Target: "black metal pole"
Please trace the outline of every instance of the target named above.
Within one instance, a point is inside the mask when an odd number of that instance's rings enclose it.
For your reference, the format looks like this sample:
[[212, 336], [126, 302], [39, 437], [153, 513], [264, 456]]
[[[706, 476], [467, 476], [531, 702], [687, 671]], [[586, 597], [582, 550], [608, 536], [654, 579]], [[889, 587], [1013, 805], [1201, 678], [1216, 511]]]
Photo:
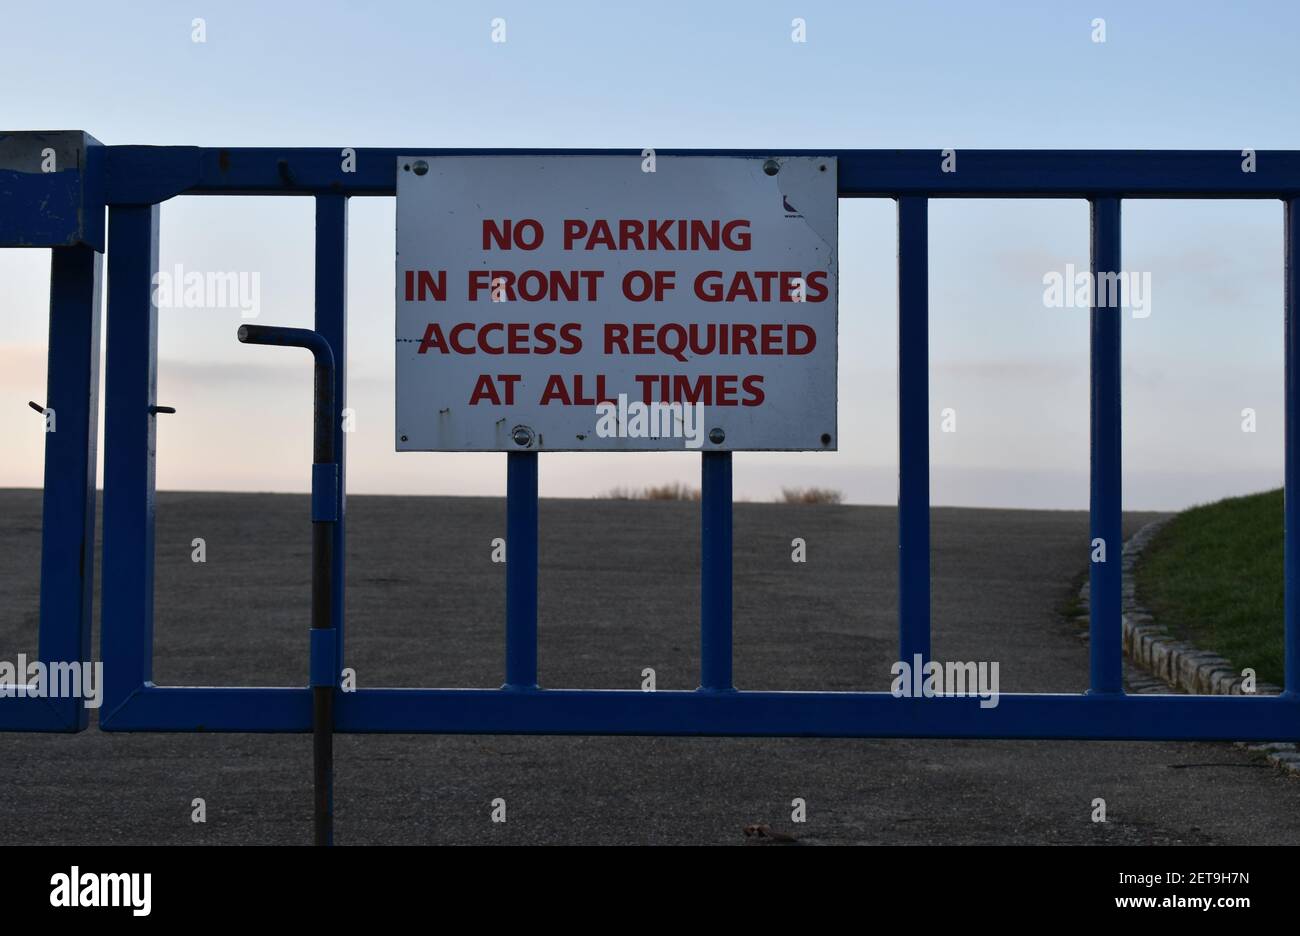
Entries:
[[314, 844], [333, 845], [333, 704], [338, 675], [333, 636], [317, 642], [316, 632], [331, 631], [333, 618], [333, 576], [334, 526], [339, 518], [335, 507], [340, 474], [336, 463], [338, 420], [335, 409], [333, 352], [326, 339], [312, 330], [246, 324], [237, 331], [240, 343], [302, 347], [312, 351], [315, 359], [315, 382], [313, 428], [311, 628], [313, 632], [311, 674], [313, 721]]
[[[332, 685], [313, 685], [314, 844], [333, 845], [333, 711], [334, 689]], [[312, 630], [331, 629], [333, 617], [333, 533], [334, 521], [312, 520]], [[335, 460], [335, 420], [332, 362], [324, 363], [318, 357], [315, 372], [315, 390], [313, 456], [313, 464], [332, 464]]]

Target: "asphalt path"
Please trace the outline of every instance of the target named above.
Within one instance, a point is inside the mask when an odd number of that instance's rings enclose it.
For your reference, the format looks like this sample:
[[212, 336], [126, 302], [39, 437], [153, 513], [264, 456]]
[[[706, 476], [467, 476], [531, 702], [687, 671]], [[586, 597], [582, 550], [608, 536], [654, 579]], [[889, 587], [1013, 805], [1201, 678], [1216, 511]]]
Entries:
[[[551, 737], [343, 736], [337, 737], [336, 834], [337, 843], [743, 843], [745, 826], [762, 822], [805, 843], [1299, 843], [1300, 785], [1257, 755], [1225, 743]], [[93, 727], [78, 735], [0, 734], [0, 843], [307, 843], [311, 835], [311, 746], [306, 735], [100, 733]], [[737, 504], [735, 518], [735, 680], [741, 689], [886, 690], [896, 653], [897, 523], [893, 508]], [[640, 688], [643, 668], [654, 668], [659, 689], [693, 689], [699, 684], [699, 504], [544, 500], [541, 505], [539, 678], [546, 687]], [[158, 498], [154, 682], [197, 685], [303, 685], [306, 679], [310, 539], [306, 496], [163, 492]], [[491, 561], [493, 538], [505, 535], [505, 502], [495, 498], [349, 498], [348, 657], [362, 686], [499, 686], [503, 677], [504, 566]], [[1088, 522], [1084, 513], [937, 509], [933, 513], [933, 650], [938, 659], [1000, 662], [1001, 691], [1082, 691], [1088, 683], [1088, 650], [1062, 612], [1087, 565]], [[0, 490], [0, 660], [35, 651], [40, 535], [40, 492]], [[807, 563], [791, 562], [791, 539], [807, 542]], [[806, 801], [806, 823], [790, 821], [794, 798]], [[195, 537], [206, 542], [206, 563], [190, 561]], [[490, 820], [495, 798], [506, 800], [506, 823]], [[1155, 514], [1126, 516], [1126, 537]], [[1106, 799], [1107, 822], [1091, 821], [1097, 797]], [[206, 803], [206, 823], [192, 822], [193, 799]]]

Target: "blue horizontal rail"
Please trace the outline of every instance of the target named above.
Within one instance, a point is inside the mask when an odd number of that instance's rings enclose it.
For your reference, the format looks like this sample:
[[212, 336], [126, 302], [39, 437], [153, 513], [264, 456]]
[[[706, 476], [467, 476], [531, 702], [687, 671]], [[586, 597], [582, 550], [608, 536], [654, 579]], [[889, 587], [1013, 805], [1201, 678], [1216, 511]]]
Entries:
[[[524, 692], [498, 689], [374, 689], [337, 694], [335, 731], [357, 733], [522, 734], [851, 737], [1044, 738], [1087, 740], [1300, 740], [1300, 700], [1293, 696], [1262, 697], [1164, 695], [1002, 694], [995, 708], [981, 708], [978, 697], [897, 698], [887, 692], [751, 692], [543, 689]], [[214, 688], [149, 686], [141, 689], [100, 723], [105, 730], [303, 732], [311, 730], [311, 696], [308, 688]]]
[[[1257, 151], [1252, 173], [1244, 171], [1241, 151], [956, 150], [954, 171], [943, 171], [944, 150], [745, 149], [656, 150], [658, 156], [725, 156], [759, 158], [817, 156], [837, 158], [840, 197], [975, 197], [1086, 198], [1103, 194], [1129, 198], [1282, 198], [1300, 196], [1300, 151]], [[107, 146], [107, 203], [155, 203], [180, 194], [394, 196], [398, 157], [529, 155], [619, 156], [641, 159], [641, 149], [557, 149], [355, 148], [355, 171], [345, 172], [341, 148], [228, 148]]]

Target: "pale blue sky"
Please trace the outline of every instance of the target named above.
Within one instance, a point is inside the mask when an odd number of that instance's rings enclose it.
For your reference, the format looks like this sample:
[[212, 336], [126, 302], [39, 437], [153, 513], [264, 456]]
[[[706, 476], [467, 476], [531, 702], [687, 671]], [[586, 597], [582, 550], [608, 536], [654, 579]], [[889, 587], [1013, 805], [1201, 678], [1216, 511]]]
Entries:
[[[821, 3], [776, 3], [250, 3], [14, 4], [5, 10], [0, 55], [6, 66], [0, 124], [7, 129], [85, 129], [107, 143], [317, 146], [1068, 148], [1300, 149], [1294, 40], [1300, 33], [1300, 5], [1288, 3]], [[1043, 308], [1043, 274], [1087, 265], [1087, 206], [1080, 201], [935, 201], [931, 208], [933, 495], [935, 503], [1083, 508], [1087, 502], [1087, 310]], [[1281, 206], [1275, 202], [1126, 202], [1125, 268], [1152, 273], [1152, 315], [1124, 322], [1126, 506], [1170, 508], [1278, 484], [1281, 476]], [[160, 423], [158, 478], [162, 488], [305, 490], [308, 478], [310, 385], [307, 363], [235, 343], [239, 311], [163, 310], [159, 401], [181, 409]], [[831, 485], [856, 502], [892, 503], [896, 484], [894, 204], [885, 200], [841, 203], [840, 451], [835, 454], [737, 455], [737, 496], [768, 500], [784, 485]], [[505, 487], [502, 455], [395, 454], [392, 441], [393, 207], [391, 199], [351, 200], [351, 400], [358, 428], [349, 438], [353, 492], [499, 494]], [[162, 268], [260, 271], [264, 323], [311, 324], [311, 199], [189, 199], [164, 204]], [[42, 251], [0, 251], [0, 430], [10, 442], [0, 460], [0, 485], [40, 485], [42, 435], [25, 401], [43, 396], [48, 256]], [[697, 484], [695, 455], [554, 455], [543, 459], [542, 494], [581, 496], [610, 488], [675, 479]], [[956, 409], [958, 432], [937, 433], [938, 411]], [[490, 42], [491, 18], [506, 18], [508, 42]], [[791, 18], [806, 19], [808, 42], [790, 42]], [[1258, 411], [1258, 432], [1240, 432], [1242, 408]], [[191, 42], [192, 18], [206, 19], [207, 42]], [[1106, 43], [1091, 41], [1093, 18], [1106, 18]]]

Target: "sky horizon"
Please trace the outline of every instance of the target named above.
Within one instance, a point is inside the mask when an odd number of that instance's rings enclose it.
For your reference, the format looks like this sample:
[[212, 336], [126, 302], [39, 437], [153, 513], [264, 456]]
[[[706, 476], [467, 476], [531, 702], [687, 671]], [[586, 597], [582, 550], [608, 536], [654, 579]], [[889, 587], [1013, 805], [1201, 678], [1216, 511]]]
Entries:
[[[1290, 63], [1300, 7], [1250, 2], [1225, 11], [1207, 4], [1006, 3], [993, 10], [929, 2], [867, 7], [798, 2], [614, 9], [598, 4], [457, 3], [435, 9], [412, 3], [265, 7], [233, 2], [191, 11], [148, 1], [121, 12], [85, 3], [13, 9], [0, 45], [13, 77], [0, 123], [6, 129], [83, 129], [107, 144], [181, 144], [206, 146], [744, 148], [1091, 149], [1300, 149], [1292, 107], [1300, 74]], [[1088, 208], [1081, 200], [932, 200], [930, 208], [931, 500], [936, 505], [1086, 510], [1088, 502], [1088, 310], [1046, 305], [1044, 277], [1088, 268]], [[1123, 318], [1124, 508], [1168, 511], [1282, 484], [1282, 207], [1278, 201], [1127, 201], [1123, 211], [1123, 267], [1150, 276], [1149, 314]], [[179, 410], [158, 420], [158, 489], [305, 492], [309, 486], [311, 386], [308, 360], [237, 343], [240, 309], [160, 309], [159, 403]], [[897, 486], [895, 205], [887, 199], [840, 200], [838, 453], [737, 453], [735, 496], [768, 502], [784, 487], [832, 487], [850, 503], [893, 504]], [[349, 207], [349, 405], [357, 413], [347, 456], [349, 493], [503, 496], [506, 459], [500, 454], [395, 453], [393, 436], [395, 211], [392, 198], [352, 198]], [[312, 325], [313, 205], [311, 198], [187, 197], [163, 203], [160, 269], [258, 273], [260, 324]], [[0, 460], [0, 487], [41, 487], [44, 431], [26, 403], [44, 396], [49, 251], [0, 250], [0, 429], [9, 441]], [[698, 456], [682, 453], [578, 454], [541, 458], [541, 496], [576, 497], [673, 482], [699, 487]], [[63, 59], [52, 69], [39, 45], [19, 39], [58, 33]], [[941, 431], [944, 410], [954, 411], [956, 432]], [[804, 21], [806, 42], [791, 41], [795, 19]], [[505, 20], [505, 42], [492, 41], [496, 18]]]

